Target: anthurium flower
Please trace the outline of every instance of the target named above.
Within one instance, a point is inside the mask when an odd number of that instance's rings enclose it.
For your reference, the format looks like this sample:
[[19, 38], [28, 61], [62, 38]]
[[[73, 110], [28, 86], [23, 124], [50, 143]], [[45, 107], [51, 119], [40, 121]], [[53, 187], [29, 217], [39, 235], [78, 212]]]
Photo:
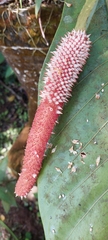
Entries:
[[41, 168], [47, 143], [50, 137], [57, 120], [59, 116], [62, 112], [63, 106], [68, 100], [71, 95], [72, 87], [76, 82], [79, 74], [82, 70], [83, 65], [85, 64], [88, 57], [91, 43], [88, 35], [86, 35], [85, 31], [77, 31], [73, 30], [72, 32], [68, 32], [62, 39], [56, 50], [54, 51], [47, 68], [44, 79], [44, 88], [41, 94], [41, 101], [36, 113], [34, 119], [28, 138], [27, 145], [25, 151], [25, 155], [23, 161], [23, 165], [21, 174], [16, 185], [15, 191], [16, 195], [21, 196], [22, 198], [26, 196], [31, 189], [35, 183]]

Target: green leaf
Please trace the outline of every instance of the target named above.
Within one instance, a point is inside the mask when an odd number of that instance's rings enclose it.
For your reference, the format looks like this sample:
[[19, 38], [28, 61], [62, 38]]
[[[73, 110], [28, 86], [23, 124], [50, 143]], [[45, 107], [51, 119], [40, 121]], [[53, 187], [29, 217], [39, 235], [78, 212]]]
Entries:
[[[38, 179], [38, 194], [39, 206], [44, 228], [46, 240], [73, 240], [71, 239], [78, 240], [90, 240], [94, 239], [97, 240], [108, 239], [108, 155], [108, 106], [107, 108], [108, 95], [108, 25], [106, 4], [104, 0], [100, 0], [95, 13], [92, 19], [88, 32], [91, 36], [92, 46], [89, 58], [83, 72], [82, 73], [79, 78], [78, 83], [73, 90], [73, 96], [65, 107], [62, 115], [59, 120], [59, 124], [55, 129], [55, 136], [50, 140], [54, 147], [57, 146], [55, 151], [52, 155], [51, 150], [47, 151], [47, 157], [45, 158], [42, 170]], [[62, 22], [60, 25], [53, 43], [52, 50], [56, 44], [65, 31], [71, 30], [75, 25], [78, 15], [82, 8], [84, 1], [78, 1], [73, 1], [73, 7], [69, 14], [70, 9], [65, 6], [62, 18]], [[64, 20], [65, 16], [70, 16], [73, 20], [71, 25], [65, 25]], [[45, 66], [44, 66], [41, 77], [43, 77]], [[46, 60], [47, 62], [50, 57], [50, 53]], [[41, 80], [40, 88], [43, 84]], [[75, 144], [75, 140], [78, 140], [77, 144]], [[72, 152], [72, 147], [73, 145], [74, 152]], [[71, 168], [71, 163], [73, 164]]]
[[8, 78], [14, 74], [14, 73], [11, 67], [9, 66], [8, 66], [6, 71], [5, 74], [5, 78]]
[[87, 30], [93, 16], [97, 6], [97, 2], [98, 4], [99, 0], [90, 0], [92, 1], [87, 0], [86, 1], [79, 15], [75, 28], [77, 30]]
[[8, 213], [10, 209], [10, 204], [2, 200], [1, 203], [2, 201], [2, 205], [6, 213]]
[[0, 183], [2, 183], [4, 181], [8, 179], [7, 176], [6, 172], [7, 164], [7, 160], [8, 162], [7, 157], [4, 157], [4, 158], [0, 160]]
[[6, 186], [0, 186], [0, 201], [1, 199], [3, 204], [5, 211], [6, 209], [6, 213], [10, 208], [12, 206], [17, 206], [15, 198], [13, 192], [14, 194], [15, 184], [14, 182], [7, 182]]
[[0, 53], [0, 64], [3, 63], [5, 59], [1, 52]]
[[43, 0], [35, 0], [35, 14], [37, 19], [38, 15], [38, 11], [39, 12], [42, 1]]
[[0, 184], [2, 182], [6, 179], [6, 175], [4, 171], [0, 170]]
[[7, 160], [8, 160], [6, 156], [5, 158], [3, 158], [0, 162], [0, 199], [2, 202], [2, 204], [6, 213], [8, 212], [11, 206], [17, 206], [15, 198], [13, 192], [14, 194], [15, 182], [10, 180], [9, 179], [6, 172], [7, 168]]
[[1, 160], [0, 161], [0, 170], [6, 172], [7, 165], [8, 159], [9, 158], [5, 157]]

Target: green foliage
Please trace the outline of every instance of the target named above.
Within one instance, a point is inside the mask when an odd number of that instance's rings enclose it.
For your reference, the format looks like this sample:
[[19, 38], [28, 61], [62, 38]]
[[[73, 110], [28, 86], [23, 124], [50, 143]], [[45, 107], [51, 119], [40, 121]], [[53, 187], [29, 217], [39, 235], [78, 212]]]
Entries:
[[92, 1], [87, 0], [86, 1], [78, 17], [77, 22], [75, 28], [77, 30], [86, 30], [86, 32], [88, 28], [92, 18], [96, 9], [97, 5], [99, 1], [100, 0], [90, 0]]
[[[18, 240], [18, 239], [11, 230], [4, 222], [0, 220], [0, 225], [4, 228], [10, 233], [14, 240]], [[28, 240], [28, 239], [27, 238], [27, 240]]]
[[37, 18], [39, 10], [40, 10], [40, 5], [41, 7], [42, 0], [35, 0], [35, 10], [36, 18]]
[[3, 55], [2, 54], [1, 52], [0, 54], [0, 64], [3, 63], [4, 59], [5, 60]]
[[[13, 195], [15, 186], [15, 181], [13, 181], [9, 178], [9, 174], [7, 174], [7, 157], [6, 157], [0, 160], [0, 200], [2, 204], [2, 206], [3, 206], [6, 213], [8, 213], [8, 210], [9, 212], [11, 206], [16, 206], [17, 208], [17, 206], [14, 194]], [[18, 240], [17, 238], [8, 226], [1, 220], [0, 221], [0, 225], [4, 228], [10, 233], [13, 238], [13, 239]]]
[[[2, 69], [0, 69], [1, 70], [2, 70], [2, 78], [3, 77], [9, 81], [9, 78], [12, 77], [13, 77], [14, 79], [15, 75], [11, 67], [7, 64], [7, 66], [5, 63], [4, 67], [5, 69], [3, 69], [3, 66]], [[1, 52], [0, 53], [0, 64], [2, 64], [5, 60], [5, 59]], [[3, 70], [4, 70], [5, 70], [4, 72]]]
[[32, 237], [30, 232], [26, 232], [25, 239], [26, 240], [31, 240], [32, 238]]
[[15, 198], [13, 194], [15, 186], [15, 181], [10, 180], [7, 173], [7, 157], [6, 157], [1, 160], [0, 161], [0, 199], [2, 202], [2, 204], [6, 213], [8, 212], [11, 206], [17, 206]]
[[[100, 0], [87, 33], [91, 35], [92, 46], [89, 58], [83, 72], [80, 76], [78, 83], [73, 90], [73, 96], [65, 107], [62, 115], [59, 120], [59, 124], [55, 129], [55, 136], [50, 140], [54, 147], [57, 146], [56, 150], [52, 155], [51, 150], [47, 151], [47, 156], [44, 161], [43, 167], [40, 175], [38, 179], [38, 196], [40, 211], [45, 232], [46, 240], [57, 240], [61, 239], [76, 240], [92, 240], [90, 239], [100, 240], [108, 238], [108, 208], [107, 204], [108, 200], [108, 176], [107, 172], [108, 166], [108, 152], [107, 148], [108, 144], [108, 113], [107, 109], [108, 93], [108, 52], [107, 48], [108, 42], [108, 24], [106, 4], [105, 0]], [[54, 49], [59, 40], [64, 33], [74, 28], [79, 14], [85, 1], [74, 0], [71, 8], [69, 8], [65, 5], [60, 25], [42, 70], [40, 82], [40, 88], [42, 88], [43, 82], [42, 80], [46, 64], [51, 56], [50, 51]]]
[[14, 73], [11, 67], [8, 65], [5, 73], [5, 78], [9, 78], [10, 77], [13, 75], [14, 75]]

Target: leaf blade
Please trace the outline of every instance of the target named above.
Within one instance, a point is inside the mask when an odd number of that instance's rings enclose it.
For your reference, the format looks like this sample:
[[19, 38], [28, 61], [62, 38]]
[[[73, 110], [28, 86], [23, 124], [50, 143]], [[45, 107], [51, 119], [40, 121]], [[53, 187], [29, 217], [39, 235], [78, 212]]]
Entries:
[[[44, 226], [46, 239], [76, 239], [74, 240], [83, 239], [107, 239], [108, 232], [107, 228], [108, 222], [108, 213], [107, 206], [108, 192], [107, 181], [108, 183], [107, 171], [108, 161], [107, 154], [108, 138], [107, 140], [108, 124], [107, 104], [108, 88], [108, 74], [107, 76], [108, 60], [107, 44], [108, 40], [108, 28], [107, 15], [105, 1], [100, 1], [90, 26], [88, 30], [91, 34], [91, 38], [93, 43], [90, 57], [80, 77], [77, 85], [73, 91], [73, 96], [65, 107], [63, 112], [63, 116], [60, 117], [60, 124], [55, 129], [55, 137], [52, 137], [50, 141], [53, 143], [53, 147], [57, 146], [55, 153], [51, 155], [51, 149], [47, 153], [47, 157], [44, 161], [43, 167], [38, 182], [38, 189], [39, 205]], [[75, 139], [78, 139], [81, 144], [82, 142], [82, 147], [74, 145], [77, 155], [75, 155], [69, 151]], [[72, 162], [76, 168], [76, 172], [72, 172], [68, 167], [68, 162]], [[86, 156], [81, 162], [81, 152], [85, 152]], [[96, 160], [100, 155], [100, 162], [98, 166], [96, 164]], [[96, 94], [99, 94], [100, 98], [96, 98]], [[97, 221], [100, 217], [103, 221]], [[100, 29], [97, 29], [97, 25], [99, 25]], [[60, 169], [62, 171], [57, 171], [56, 169]]]

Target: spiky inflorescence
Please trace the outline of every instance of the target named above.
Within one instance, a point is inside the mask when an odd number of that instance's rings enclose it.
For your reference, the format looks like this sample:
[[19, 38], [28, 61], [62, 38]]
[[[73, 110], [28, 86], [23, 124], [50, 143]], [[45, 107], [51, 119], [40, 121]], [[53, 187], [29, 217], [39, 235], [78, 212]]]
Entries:
[[37, 110], [29, 135], [25, 152], [23, 163], [22, 171], [19, 178], [18, 182], [17, 182], [15, 191], [16, 195], [21, 196], [21, 197], [26, 196], [33, 186], [36, 180], [42, 165], [42, 162], [47, 143], [49, 139], [53, 129], [56, 121], [61, 113], [64, 103], [66, 103], [71, 95], [72, 88], [78, 77], [78, 75], [82, 70], [82, 68], [86, 61], [89, 55], [89, 51], [91, 43], [89, 39], [89, 35], [82, 31], [78, 31], [72, 30], [74, 31], [70, 32], [62, 39], [60, 44], [54, 52], [47, 69], [45, 79], [44, 77], [45, 85], [43, 90], [41, 93], [41, 102]]

